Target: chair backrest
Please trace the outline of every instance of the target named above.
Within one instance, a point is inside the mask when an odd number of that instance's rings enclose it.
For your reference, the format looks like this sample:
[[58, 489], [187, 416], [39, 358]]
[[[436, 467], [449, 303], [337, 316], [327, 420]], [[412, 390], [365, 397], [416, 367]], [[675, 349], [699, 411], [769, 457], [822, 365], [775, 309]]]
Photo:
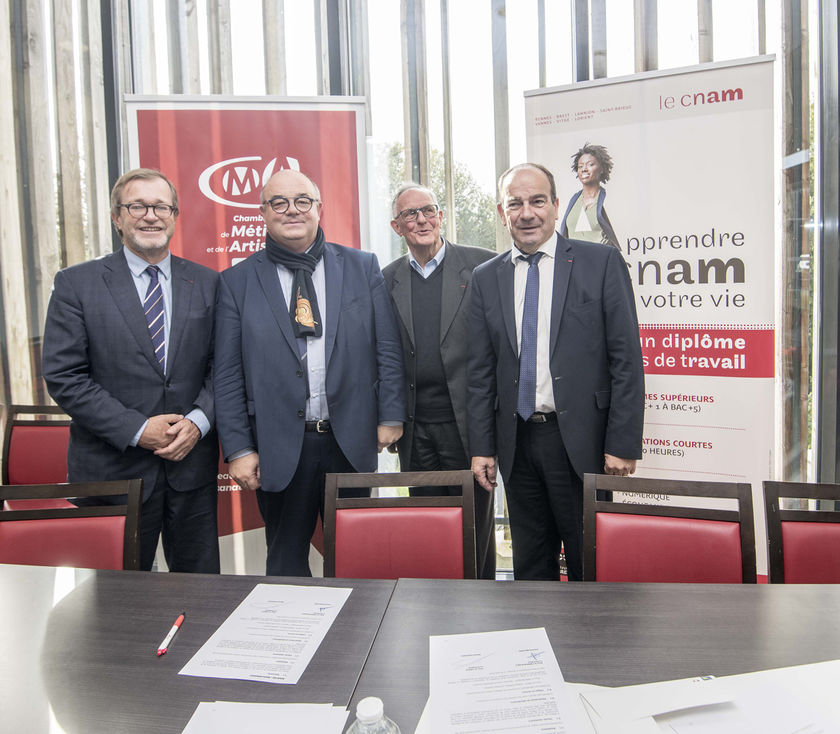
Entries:
[[[2, 484], [42, 484], [67, 482], [67, 454], [70, 421], [59, 407], [50, 405], [10, 405], [4, 410], [2, 456]], [[45, 416], [62, 416], [64, 419], [49, 419]]]
[[[0, 562], [27, 565], [71, 566], [104, 569], [125, 569], [138, 570], [140, 566], [140, 514], [143, 484], [141, 479], [102, 482], [34, 485], [0, 485]], [[109, 496], [126, 495], [127, 504], [78, 507], [74, 505], [52, 506], [52, 502], [61, 498], [81, 498]]]
[[[345, 474], [327, 474], [325, 485], [324, 551], [324, 577], [397, 579], [402, 578], [476, 578], [474, 505], [473, 500], [474, 480], [471, 470], [458, 471]], [[341, 487], [354, 488], [425, 486], [448, 486], [461, 485], [462, 496], [391, 497], [387, 498], [338, 498]]]
[[[763, 485], [767, 527], [769, 570], [769, 583], [840, 583], [840, 484], [814, 484], [794, 482], [764, 481]], [[781, 499], [834, 501], [834, 509], [823, 507], [817, 510], [806, 507], [781, 509]]]
[[[583, 576], [585, 581], [719, 583], [756, 583], [755, 542], [751, 489], [750, 484], [654, 479], [586, 474], [584, 479]], [[651, 496], [737, 499], [737, 510], [712, 509], [651, 504]], [[632, 494], [630, 503], [599, 500], [597, 496], [599, 490]]]

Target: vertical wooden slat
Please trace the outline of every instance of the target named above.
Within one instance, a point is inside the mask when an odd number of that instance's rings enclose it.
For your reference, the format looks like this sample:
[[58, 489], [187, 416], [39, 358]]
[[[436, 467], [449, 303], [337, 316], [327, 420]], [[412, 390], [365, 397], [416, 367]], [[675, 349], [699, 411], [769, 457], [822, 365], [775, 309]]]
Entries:
[[67, 265], [85, 261], [85, 235], [82, 208], [81, 164], [83, 153], [79, 146], [79, 117], [77, 105], [76, 62], [74, 51], [74, 41], [77, 37], [78, 22], [73, 12], [75, 4], [57, 2], [55, 6], [54, 29], [55, 78], [56, 82], [56, 113], [58, 124], [58, 146], [60, 181], [59, 217]]
[[451, 241], [455, 242], [457, 238], [454, 183], [454, 153], [452, 141], [450, 57], [449, 36], [449, 19], [448, 0], [440, 0], [441, 34], [441, 54], [443, 105], [444, 155], [444, 178], [446, 215], [444, 219], [446, 237]]
[[314, 0], [316, 47], [317, 85], [318, 95], [327, 95], [331, 94], [330, 83], [329, 44], [327, 16], [328, 18], [327, 0]]
[[[22, 108], [18, 110], [18, 123], [22, 129], [21, 165], [25, 167], [25, 187], [21, 194], [21, 211], [24, 217], [24, 269], [16, 275], [24, 292], [20, 297], [29, 304], [28, 319], [15, 326], [18, 331], [16, 340], [10, 340], [9, 347], [19, 354], [32, 351], [31, 360], [24, 369], [37, 371], [40, 357], [40, 343], [32, 334], [40, 334], [44, 318], [43, 305], [47, 303], [52, 284], [52, 276], [66, 261], [59, 235], [60, 230], [55, 152], [57, 148], [55, 109], [54, 68], [52, 53], [52, 4], [39, 0], [30, 0], [21, 4], [24, 59], [18, 78], [23, 88]], [[19, 375], [23, 365], [15, 365], [12, 374]]]
[[[21, 224], [21, 204], [18, 183], [19, 161], [15, 131], [15, 114], [12, 104], [1, 104], [0, 109], [0, 249], [2, 301], [4, 328], [3, 343], [6, 348], [3, 356], [4, 402], [23, 402], [31, 397], [33, 390], [32, 368], [30, 359], [26, 285], [23, 277], [24, 267], [24, 240]], [[10, 16], [9, 0], [0, 0], [0, 18], [4, 19], [0, 27], [0, 99], [11, 100], [15, 98], [12, 70], [15, 66], [14, 43], [7, 20]]]
[[196, 0], [184, 0], [184, 36], [185, 42], [182, 46], [181, 50], [184, 60], [184, 64], [186, 71], [186, 92], [190, 94], [200, 94], [201, 90], [198, 22]]
[[186, 89], [186, 79], [187, 71], [184, 64], [183, 50], [185, 37], [184, 20], [184, 0], [168, 0], [166, 8], [167, 22], [166, 26], [167, 36], [168, 61], [170, 81], [170, 93], [176, 94], [185, 93]]
[[233, 93], [231, 35], [231, 23], [230, 4], [229, 0], [208, 0], [207, 9], [208, 38], [211, 93], [229, 95]]
[[572, 0], [572, 21], [573, 25], [572, 36], [574, 77], [576, 81], [584, 81], [590, 79], [589, 47], [589, 5], [588, 0]]
[[[116, 90], [119, 100], [123, 95], [134, 93], [139, 90], [135, 88], [132, 73], [132, 53], [129, 10], [127, 3], [113, 3], [113, 28], [116, 50], [114, 63], [115, 63]], [[127, 171], [130, 164], [127, 142], [127, 123], [123, 104], [119, 104], [120, 116], [120, 139], [121, 159], [120, 173]]]
[[[491, 0], [491, 25], [492, 47], [495, 148], [495, 176], [496, 180], [510, 165], [509, 114], [508, 74], [507, 55], [506, 12], [505, 0]], [[496, 250], [501, 251], [509, 246], [509, 236], [499, 217], [494, 217], [496, 232]]]
[[263, 16], [264, 59], [265, 67], [266, 90], [267, 94], [287, 95], [286, 74], [285, 31], [284, 6], [284, 0], [262, 0]]
[[154, 4], [150, 2], [131, 2], [128, 8], [131, 17], [132, 39], [132, 62], [133, 76], [135, 80], [135, 90], [143, 94], [156, 94], [158, 89], [157, 76], [157, 56], [155, 44], [156, 23], [154, 17]]
[[350, 43], [349, 61], [350, 77], [350, 94], [364, 96], [367, 102], [365, 113], [365, 132], [367, 136], [371, 135], [372, 128], [370, 94], [369, 39], [368, 30], [368, 0], [346, 0], [347, 7]]
[[698, 26], [699, 63], [713, 62], [713, 17], [712, 0], [698, 0], [697, 6]]
[[591, 0], [590, 11], [591, 20], [592, 74], [593, 79], [605, 78], [607, 74], [607, 42], [606, 19], [606, 0]]
[[657, 0], [634, 0], [634, 15], [635, 25], [634, 29], [635, 43], [635, 72], [640, 72], [658, 69], [658, 25]]
[[83, 40], [86, 62], [83, 67], [85, 71], [83, 82], [86, 101], [84, 112], [85, 116], [84, 122], [86, 159], [85, 176], [85, 204], [87, 213], [88, 231], [86, 254], [88, 258], [97, 257], [113, 250], [110, 232], [108, 170], [104, 86], [103, 55], [99, 0], [88, 0], [84, 6], [85, 16]]

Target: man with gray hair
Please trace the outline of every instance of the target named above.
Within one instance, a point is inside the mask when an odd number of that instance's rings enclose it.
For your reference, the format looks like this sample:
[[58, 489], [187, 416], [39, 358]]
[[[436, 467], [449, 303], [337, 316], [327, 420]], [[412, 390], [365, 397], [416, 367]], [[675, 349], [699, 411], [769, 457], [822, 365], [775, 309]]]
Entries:
[[[386, 267], [383, 273], [397, 315], [405, 368], [407, 419], [398, 448], [401, 467], [404, 471], [460, 470], [470, 468], [467, 440], [466, 406], [469, 291], [473, 268], [496, 255], [492, 250], [453, 244], [440, 235], [443, 216], [433, 191], [416, 183], [407, 183], [399, 188], [392, 201], [392, 229], [406, 241], [408, 253]], [[475, 498], [477, 577], [488, 579], [495, 578], [495, 548], [493, 494], [477, 488]], [[445, 492], [460, 493], [460, 487], [414, 487], [409, 490], [413, 496]]]
[[[218, 439], [214, 428], [214, 401], [212, 381], [214, 319], [218, 274], [208, 268], [170, 254], [169, 245], [179, 213], [177, 194], [171, 182], [159, 171], [140, 168], [120, 176], [111, 193], [111, 219], [124, 245], [118, 252], [61, 270], [56, 276], [46, 318], [43, 353], [43, 373], [51, 397], [72, 418], [68, 454], [68, 481], [75, 482], [142, 478], [144, 483], [141, 525], [141, 570], [151, 570], [160, 534], [170, 571], [216, 573], [220, 570], [217, 524]], [[105, 500], [124, 503], [124, 496]]]

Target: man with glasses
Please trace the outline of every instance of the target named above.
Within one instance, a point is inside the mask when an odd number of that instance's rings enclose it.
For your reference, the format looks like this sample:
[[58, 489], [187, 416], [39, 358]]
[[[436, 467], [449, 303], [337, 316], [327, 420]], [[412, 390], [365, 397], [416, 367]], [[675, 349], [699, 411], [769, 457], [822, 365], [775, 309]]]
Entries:
[[141, 569], [151, 570], [160, 535], [170, 571], [219, 573], [217, 514], [218, 439], [215, 432], [212, 375], [214, 315], [218, 276], [214, 271], [170, 254], [169, 247], [179, 212], [176, 189], [162, 173], [148, 169], [135, 169], [121, 176], [111, 191], [111, 219], [124, 245], [120, 251], [57, 272], [48, 309], [43, 342], [43, 372], [51, 397], [72, 418], [68, 456], [68, 479], [72, 482], [143, 478], [144, 486], [141, 525]]
[[515, 579], [559, 579], [558, 557], [562, 541], [570, 581], [582, 579], [582, 478], [585, 473], [632, 474], [641, 455], [644, 408], [644, 379], [634, 296], [628, 272], [619, 250], [609, 245], [567, 239], [554, 231], [559, 207], [554, 177], [543, 165], [524, 163], [511, 168], [500, 176], [498, 213], [513, 242], [512, 248], [476, 270], [473, 280], [470, 333], [468, 408], [472, 467], [477, 480], [489, 492], [495, 487], [497, 455], [508, 501]]
[[[453, 244], [441, 236], [442, 214], [433, 191], [416, 183], [408, 183], [399, 188], [392, 200], [392, 229], [406, 241], [408, 253], [384, 268], [383, 273], [397, 315], [405, 367], [407, 419], [403, 436], [397, 444], [402, 471], [468, 470], [466, 400], [467, 374], [469, 291], [473, 268], [496, 255], [492, 250]], [[477, 576], [486, 579], [496, 578], [493, 494], [477, 488], [475, 494]], [[460, 487], [411, 487], [411, 496], [450, 492], [460, 494]]]
[[326, 473], [376, 470], [376, 454], [399, 439], [405, 417], [403, 375], [399, 338], [382, 276], [375, 255], [327, 242], [319, 223], [323, 205], [316, 183], [295, 170], [275, 172], [261, 191], [261, 212], [267, 226], [266, 248], [222, 273], [217, 314], [215, 381], [219, 433], [231, 477], [245, 490], [254, 490], [265, 525], [268, 575], [309, 576], [309, 542], [324, 504], [324, 477]]

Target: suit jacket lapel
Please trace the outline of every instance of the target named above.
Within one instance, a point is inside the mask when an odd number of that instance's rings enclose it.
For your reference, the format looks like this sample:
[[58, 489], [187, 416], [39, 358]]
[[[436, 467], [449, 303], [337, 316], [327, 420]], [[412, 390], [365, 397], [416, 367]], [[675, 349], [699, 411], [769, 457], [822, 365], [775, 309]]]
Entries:
[[549, 355], [553, 355], [556, 345], [573, 263], [573, 256], [567, 240], [558, 234], [555, 252], [555, 267], [553, 285], [551, 316], [551, 331], [549, 349]]
[[391, 293], [398, 314], [413, 346], [414, 343], [413, 318], [411, 302], [411, 266], [407, 255], [398, 261], [394, 276], [394, 286]]
[[442, 264], [443, 274], [440, 331], [440, 342], [443, 342], [465, 296], [469, 271], [464, 269], [460, 255], [453, 245], [447, 241], [446, 246], [446, 253]]
[[291, 324], [290, 315], [279, 279], [276, 266], [268, 258], [263, 250], [260, 256], [261, 260], [257, 266], [257, 275], [272, 314], [276, 322], [294, 355], [300, 360], [300, 354]]
[[171, 256], [171, 276], [172, 310], [170, 316], [170, 331], [166, 359], [167, 373], [171, 373], [170, 367], [175, 364], [176, 354], [182, 338], [190, 306], [194, 282], [185, 275], [185, 263], [179, 258]]
[[502, 313], [505, 327], [513, 353], [518, 355], [518, 345], [516, 327], [514, 297], [514, 266], [512, 262], [510, 252], [508, 252], [498, 265], [497, 272], [497, 279]]
[[[331, 354], [335, 343], [343, 293], [343, 276], [344, 260], [341, 250], [341, 246], [327, 243], [323, 257], [325, 272], [325, 290], [327, 315], [325, 337], [325, 365], [329, 366]], [[319, 303], [320, 309], [324, 310], [324, 305]]]
[[105, 269], [103, 276], [106, 285], [124, 320], [129, 331], [140, 347], [142, 352], [154, 369], [163, 374], [161, 367], [155, 357], [151, 339], [140, 299], [125, 257], [121, 251], [107, 258], [104, 263]]

